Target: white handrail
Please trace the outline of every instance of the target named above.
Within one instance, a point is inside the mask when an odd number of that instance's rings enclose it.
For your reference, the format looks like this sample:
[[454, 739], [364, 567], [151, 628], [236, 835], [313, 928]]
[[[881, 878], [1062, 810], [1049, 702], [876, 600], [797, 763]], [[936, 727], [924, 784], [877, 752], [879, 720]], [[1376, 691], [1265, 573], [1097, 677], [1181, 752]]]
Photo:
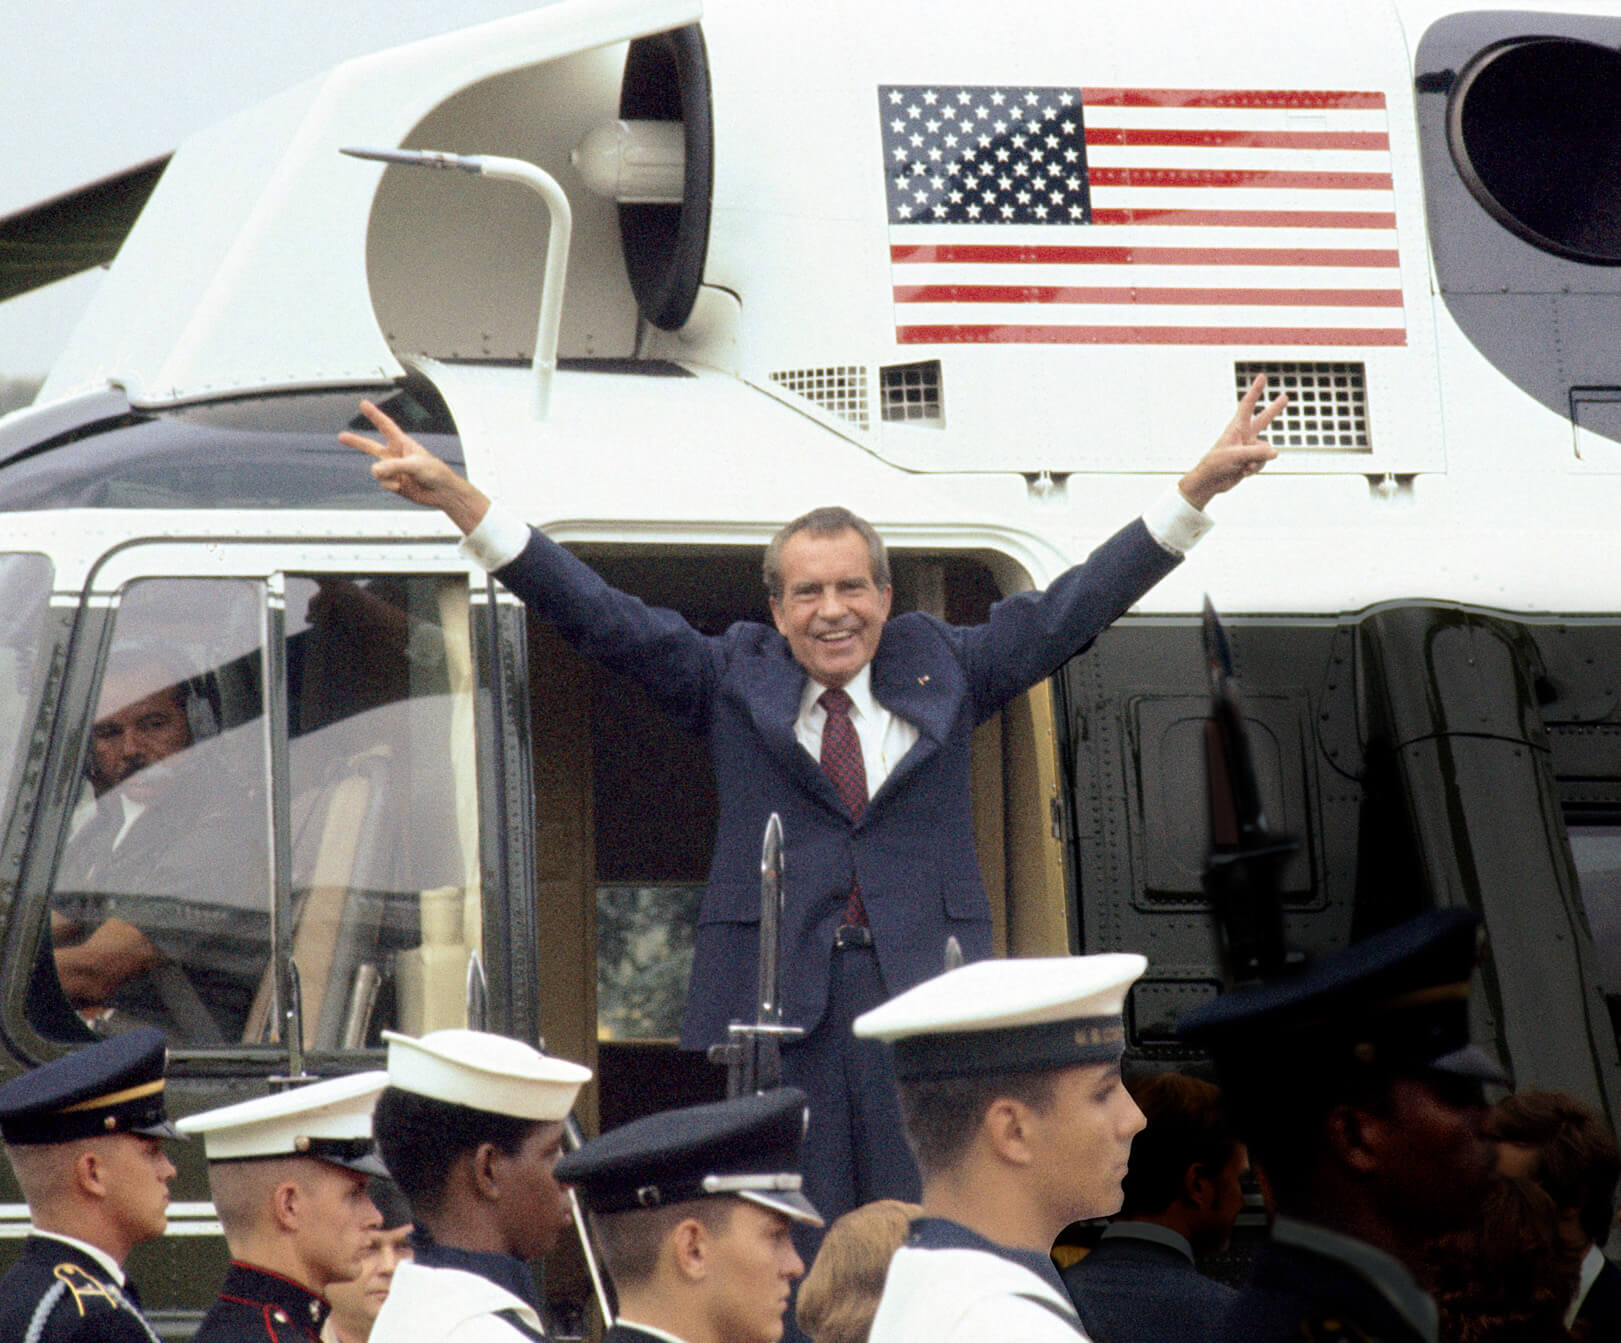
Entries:
[[550, 391], [557, 363], [557, 350], [572, 224], [572, 212], [567, 197], [554, 177], [533, 163], [509, 157], [486, 155], [460, 155], [438, 151], [344, 147], [340, 152], [354, 157], [390, 163], [458, 171], [522, 184], [539, 194], [549, 210], [550, 224], [545, 270], [532, 367], [534, 374], [532, 413], [536, 420], [544, 420], [549, 414]]

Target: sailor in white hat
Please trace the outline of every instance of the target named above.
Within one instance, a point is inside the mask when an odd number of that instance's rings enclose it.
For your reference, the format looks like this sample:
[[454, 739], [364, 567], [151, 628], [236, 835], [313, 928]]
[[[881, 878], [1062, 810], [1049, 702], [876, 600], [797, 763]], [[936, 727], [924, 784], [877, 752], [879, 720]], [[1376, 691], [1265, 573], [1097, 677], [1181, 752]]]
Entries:
[[388, 1086], [378, 1101], [373, 1123], [381, 1153], [411, 1205], [415, 1226], [412, 1261], [400, 1266], [371, 1335], [372, 1343], [413, 1343], [428, 1338], [459, 1343], [507, 1343], [545, 1335], [529, 1262], [549, 1252], [571, 1219], [567, 1195], [552, 1174], [563, 1148], [564, 1122], [591, 1070], [544, 1054], [517, 1040], [477, 1031], [450, 1028], [415, 1039], [388, 1031]]
[[907, 1129], [923, 1178], [923, 1214], [893, 1261], [870, 1337], [873, 1343], [970, 1343], [979, 1340], [1073, 1340], [1086, 1336], [1048, 1252], [1058, 1233], [1070, 1222], [1117, 1212], [1132, 1139], [1145, 1121], [1121, 1083], [1124, 998], [1147, 964], [1140, 955], [1109, 954], [1077, 957], [980, 961], [935, 977], [856, 1019], [855, 1034], [891, 1043]]
[[323, 1294], [329, 1284], [354, 1277], [382, 1219], [367, 1195], [368, 1176], [387, 1173], [373, 1152], [370, 1112], [387, 1079], [381, 1070], [319, 1082], [187, 1117], [177, 1124], [182, 1132], [203, 1137], [212, 1194], [233, 1260], [219, 1295], [194, 1336], [194, 1343], [266, 1343], [317, 1340], [330, 1307]]

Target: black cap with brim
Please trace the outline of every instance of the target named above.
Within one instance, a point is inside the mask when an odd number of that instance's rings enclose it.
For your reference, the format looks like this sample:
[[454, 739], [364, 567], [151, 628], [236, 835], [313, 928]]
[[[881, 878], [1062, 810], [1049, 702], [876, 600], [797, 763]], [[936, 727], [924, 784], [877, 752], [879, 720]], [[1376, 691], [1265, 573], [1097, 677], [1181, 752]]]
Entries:
[[1429, 912], [1367, 939], [1323, 956], [1300, 971], [1227, 993], [1183, 1015], [1176, 1028], [1183, 1041], [1209, 1049], [1226, 1083], [1252, 1084], [1310, 1073], [1351, 1078], [1358, 1069], [1417, 1075], [1432, 1072], [1483, 1082], [1505, 1084], [1508, 1074], [1469, 1040], [1468, 984], [1479, 954], [1479, 920], [1470, 910], [1452, 909]]
[[804, 1223], [821, 1226], [823, 1220], [803, 1193], [798, 1155], [805, 1128], [805, 1096], [794, 1088], [779, 1088], [769, 1092], [657, 1114], [614, 1129], [561, 1159], [554, 1172], [558, 1181], [573, 1186], [586, 1207], [599, 1215], [662, 1207], [708, 1197], [729, 1196], [740, 1198]]
[[119, 1133], [178, 1139], [184, 1137], [170, 1124], [165, 1107], [166, 1042], [162, 1032], [143, 1026], [91, 1045], [33, 1070], [0, 1087], [0, 1140], [15, 1146], [48, 1145]]

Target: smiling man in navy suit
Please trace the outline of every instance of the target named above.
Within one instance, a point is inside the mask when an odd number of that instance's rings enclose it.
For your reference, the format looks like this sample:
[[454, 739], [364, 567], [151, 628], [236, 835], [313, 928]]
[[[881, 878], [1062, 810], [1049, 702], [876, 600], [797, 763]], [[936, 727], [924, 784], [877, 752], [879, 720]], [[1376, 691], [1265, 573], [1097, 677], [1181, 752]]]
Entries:
[[568, 552], [495, 505], [367, 401], [360, 407], [383, 441], [345, 431], [339, 439], [376, 457], [371, 471], [385, 489], [444, 511], [465, 535], [464, 549], [588, 657], [638, 680], [673, 718], [708, 738], [719, 799], [718, 833], [699, 924], [681, 1043], [698, 1049], [725, 1038], [728, 1021], [755, 1017], [760, 837], [771, 812], [781, 813], [786, 841], [781, 995], [784, 1021], [805, 1028], [806, 1038], [784, 1050], [784, 1081], [808, 1093], [812, 1118], [804, 1156], [806, 1189], [828, 1220], [874, 1197], [918, 1198], [918, 1177], [905, 1143], [888, 1059], [874, 1042], [853, 1040], [849, 1025], [859, 1013], [939, 972], [946, 937], [955, 934], [970, 961], [992, 954], [991, 920], [974, 847], [968, 785], [972, 730], [1081, 650], [1166, 574], [1210, 524], [1202, 508], [1276, 455], [1259, 437], [1287, 400], [1257, 410], [1265, 381], [1257, 378], [1213, 447], [1167, 496], [1042, 592], [1019, 593], [994, 605], [985, 624], [961, 628], [915, 611], [890, 619], [892, 594], [885, 546], [870, 526], [844, 509], [819, 509], [787, 525], [768, 546], [764, 567], [773, 624], [742, 622], [718, 636], [702, 635], [678, 615], [616, 590]]

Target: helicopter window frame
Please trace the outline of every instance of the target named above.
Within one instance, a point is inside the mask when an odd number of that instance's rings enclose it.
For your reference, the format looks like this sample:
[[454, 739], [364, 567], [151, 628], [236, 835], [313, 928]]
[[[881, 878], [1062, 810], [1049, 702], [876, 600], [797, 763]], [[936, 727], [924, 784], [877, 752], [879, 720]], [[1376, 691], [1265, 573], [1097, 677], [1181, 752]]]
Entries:
[[[285, 967], [293, 955], [290, 900], [291, 763], [287, 751], [286, 581], [318, 575], [447, 579], [446, 591], [459, 591], [460, 646], [461, 768], [459, 810], [472, 818], [465, 865], [478, 885], [480, 943], [506, 922], [507, 867], [496, 847], [508, 829], [485, 782], [493, 743], [489, 723], [498, 658], [492, 653], [495, 625], [486, 576], [467, 562], [448, 556], [437, 540], [336, 545], [229, 538], [147, 539], [124, 543], [100, 557], [72, 608], [60, 608], [54, 703], [49, 708], [48, 744], [36, 771], [41, 786], [25, 826], [21, 808], [13, 808], [13, 825], [27, 831], [8, 840], [6, 854], [19, 854], [14, 914], [0, 956], [0, 973], [9, 987], [0, 999], [0, 1027], [19, 1056], [42, 1061], [95, 1037], [43, 1029], [30, 1012], [29, 986], [45, 931], [54, 882], [77, 792], [70, 787], [89, 747], [95, 697], [106, 672], [114, 625], [130, 583], [150, 579], [242, 579], [257, 584], [261, 616], [259, 693], [269, 739], [266, 818], [275, 921], [269, 956], [285, 995]], [[339, 1059], [347, 1055], [375, 1066], [376, 1043], [357, 1049], [296, 1049], [290, 1039], [263, 1043], [177, 1043], [173, 1053], [189, 1070], [206, 1074], [247, 1070], [259, 1076], [279, 1062], [296, 1073], [306, 1052]], [[502, 965], [496, 965], [497, 994], [506, 990]]]

